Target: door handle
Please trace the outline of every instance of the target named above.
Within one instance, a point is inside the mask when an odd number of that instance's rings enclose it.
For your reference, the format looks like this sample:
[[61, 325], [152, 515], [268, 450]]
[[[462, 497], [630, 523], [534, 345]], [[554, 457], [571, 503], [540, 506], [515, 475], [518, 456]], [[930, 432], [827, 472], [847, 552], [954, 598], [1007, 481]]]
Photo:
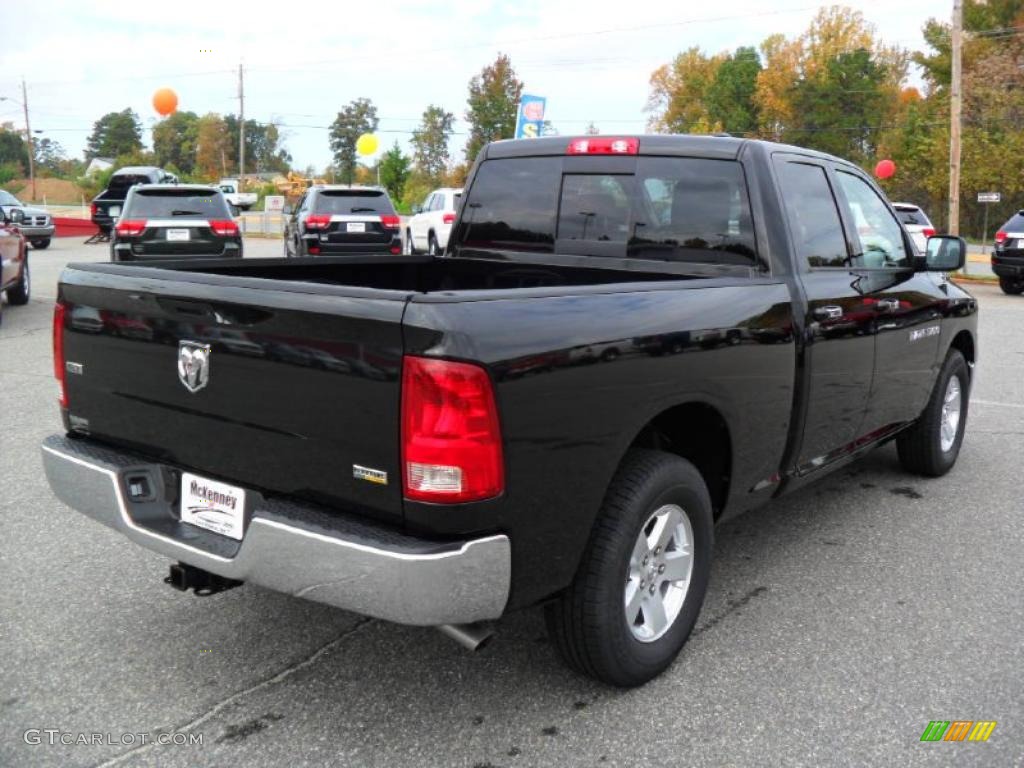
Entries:
[[826, 305], [817, 307], [813, 311], [813, 316], [820, 320], [832, 320], [841, 318], [844, 313], [842, 307], [835, 305]]
[[876, 311], [881, 312], [894, 312], [899, 309], [900, 303], [898, 299], [881, 299], [876, 302], [875, 307]]

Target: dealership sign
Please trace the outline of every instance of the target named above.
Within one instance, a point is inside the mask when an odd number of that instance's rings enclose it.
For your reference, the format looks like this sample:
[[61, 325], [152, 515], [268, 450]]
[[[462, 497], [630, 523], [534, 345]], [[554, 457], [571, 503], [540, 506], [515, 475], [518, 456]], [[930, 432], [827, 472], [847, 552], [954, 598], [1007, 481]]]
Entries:
[[517, 117], [515, 138], [535, 138], [542, 135], [546, 102], [546, 98], [532, 95], [522, 94]]

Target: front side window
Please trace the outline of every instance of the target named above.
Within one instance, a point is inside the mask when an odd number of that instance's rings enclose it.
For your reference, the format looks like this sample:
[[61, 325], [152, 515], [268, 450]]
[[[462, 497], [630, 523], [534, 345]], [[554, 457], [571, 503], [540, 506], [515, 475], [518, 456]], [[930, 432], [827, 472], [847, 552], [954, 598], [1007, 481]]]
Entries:
[[856, 175], [843, 171], [837, 171], [836, 176], [846, 198], [850, 217], [856, 229], [860, 245], [860, 252], [857, 259], [859, 265], [867, 268], [904, 267], [909, 263], [901, 228], [887, 206], [870, 185]]
[[776, 164], [783, 205], [786, 210], [797, 258], [812, 267], [841, 267], [849, 264], [846, 242], [840, 218], [824, 168], [820, 166], [802, 162], [780, 161]]

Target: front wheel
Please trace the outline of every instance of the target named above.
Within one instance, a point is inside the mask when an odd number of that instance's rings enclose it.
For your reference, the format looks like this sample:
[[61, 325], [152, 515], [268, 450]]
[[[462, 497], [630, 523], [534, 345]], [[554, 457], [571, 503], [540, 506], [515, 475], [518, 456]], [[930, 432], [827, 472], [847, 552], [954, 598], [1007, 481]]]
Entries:
[[7, 290], [7, 297], [10, 304], [15, 305], [25, 305], [30, 301], [31, 281], [29, 262], [27, 254], [23, 264], [21, 276], [17, 284]]
[[1019, 278], [999, 277], [999, 283], [1003, 292], [1009, 295], [1019, 295], [1024, 293], [1024, 278]]
[[938, 477], [947, 473], [956, 462], [962, 443], [966, 425], [970, 388], [970, 372], [963, 356], [957, 349], [951, 349], [945, 360], [926, 408], [914, 425], [897, 436], [897, 448], [900, 461], [905, 469], [916, 474], [933, 477]]
[[50, 238], [45, 238], [41, 239], [33, 240], [32, 239], [31, 244], [34, 249], [41, 250], [48, 248], [51, 242]]
[[405, 238], [403, 244], [403, 253], [406, 255], [415, 255], [415, 248], [412, 237], [411, 230], [407, 229], [405, 233]]
[[713, 514], [708, 490], [699, 472], [691, 463], [677, 456], [656, 451], [635, 450], [628, 453], [611, 484], [574, 581], [565, 592], [545, 608], [549, 634], [567, 664], [579, 672], [615, 686], [634, 687], [649, 681], [668, 667], [684, 645], [697, 620], [709, 581], [713, 541]]

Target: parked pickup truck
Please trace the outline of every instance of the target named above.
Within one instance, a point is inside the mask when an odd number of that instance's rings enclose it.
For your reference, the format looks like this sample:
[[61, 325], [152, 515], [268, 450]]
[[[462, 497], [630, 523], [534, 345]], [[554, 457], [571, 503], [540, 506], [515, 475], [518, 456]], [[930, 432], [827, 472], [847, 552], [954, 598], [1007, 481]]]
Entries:
[[554, 643], [572, 667], [614, 685], [640, 685], [667, 667], [693, 630], [709, 581], [714, 523], [790, 492], [893, 438], [907, 471], [937, 477], [954, 466], [963, 438], [977, 345], [977, 302], [944, 274], [964, 263], [963, 240], [936, 236], [920, 256], [884, 196], [865, 172], [843, 160], [794, 147], [722, 137], [645, 136], [532, 139], [489, 144], [472, 168], [459, 218], [444, 255], [71, 265], [61, 276], [55, 314], [55, 365], [65, 432], [42, 443], [44, 469], [59, 500], [174, 561], [169, 582], [207, 594], [246, 581], [390, 621], [441, 627], [470, 646], [480, 641], [487, 623], [512, 610], [543, 604]]
[[232, 205], [242, 210], [248, 210], [257, 203], [258, 196], [255, 192], [242, 192], [238, 179], [221, 179], [218, 183], [219, 188], [224, 194], [225, 199]]
[[177, 183], [177, 177], [161, 168], [145, 166], [128, 166], [117, 170], [111, 177], [107, 186], [91, 203], [91, 219], [102, 233], [109, 233], [121, 212], [128, 190], [136, 184], [158, 184]]

